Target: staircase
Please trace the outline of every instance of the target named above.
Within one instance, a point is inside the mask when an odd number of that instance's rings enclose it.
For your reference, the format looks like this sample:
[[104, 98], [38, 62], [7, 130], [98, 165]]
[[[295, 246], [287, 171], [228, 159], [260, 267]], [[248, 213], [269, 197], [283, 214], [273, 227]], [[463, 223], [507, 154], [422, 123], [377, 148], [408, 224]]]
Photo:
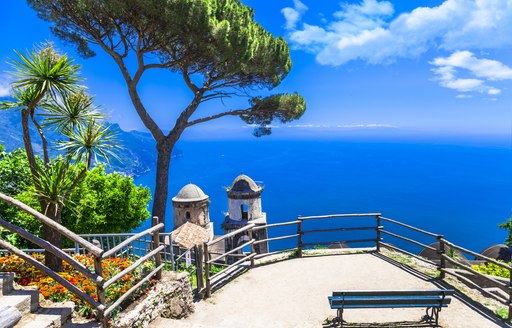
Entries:
[[51, 306], [41, 306], [39, 302], [40, 295], [37, 290], [24, 290], [14, 289], [14, 273], [0, 273], [0, 328], [54, 328], [69, 327], [71, 324], [71, 315], [74, 305], [72, 302], [58, 303]]

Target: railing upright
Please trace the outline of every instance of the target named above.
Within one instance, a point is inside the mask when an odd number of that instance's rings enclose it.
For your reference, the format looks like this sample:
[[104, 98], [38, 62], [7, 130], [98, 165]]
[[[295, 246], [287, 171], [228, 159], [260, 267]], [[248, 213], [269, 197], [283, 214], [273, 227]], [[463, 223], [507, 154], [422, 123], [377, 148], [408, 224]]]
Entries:
[[[251, 243], [250, 246], [250, 253], [251, 255], [256, 254], [255, 250], [254, 243]], [[249, 240], [252, 240], [253, 238], [253, 228], [252, 228], [248, 230], [248, 236]], [[253, 255], [250, 259], [251, 267], [254, 267], [255, 263], [255, 259]], [[242, 251], [243, 253], [243, 250]]]
[[205, 267], [204, 272], [206, 285], [206, 289], [205, 298], [209, 298], [211, 295], [211, 289], [210, 272], [209, 253], [208, 247], [207, 243], [204, 243], [203, 248], [204, 246], [204, 263]]
[[[102, 304], [102, 308], [98, 308], [98, 319], [103, 327], [105, 328], [107, 326], [107, 322], [105, 314], [106, 299], [105, 295], [104, 280], [103, 280], [99, 282], [96, 282], [97, 289], [97, 293], [98, 301]], [[94, 256], [94, 263], [95, 273], [98, 275], [103, 276], [102, 263], [102, 256]]]
[[298, 242], [297, 246], [298, 256], [299, 258], [302, 257], [302, 250], [303, 246], [302, 237], [303, 232], [302, 231], [302, 216], [300, 215], [298, 216], [297, 229], [297, 234]]
[[508, 292], [509, 290], [508, 310], [508, 316], [507, 318], [510, 322], [512, 319], [512, 268], [510, 269], [509, 270], [510, 276], [509, 283], [509, 287]]
[[202, 263], [204, 258], [203, 251], [203, 246], [201, 245], [197, 245], [196, 248], [196, 273], [197, 287], [197, 291], [199, 292], [203, 289], [204, 285], [203, 276], [204, 278], [203, 267], [203, 263]]
[[[153, 241], [154, 248], [152, 249], [158, 249], [160, 245], [160, 241], [159, 230], [155, 230], [152, 237]], [[161, 265], [161, 251], [155, 255], [155, 266], [158, 267]], [[159, 222], [159, 218], [157, 216], [153, 216], [152, 219], [152, 226], [156, 226]], [[155, 275], [156, 280], [161, 280], [162, 274], [162, 270], [159, 270]]]
[[439, 249], [438, 253], [440, 260], [439, 265], [440, 277], [439, 275], [440, 280], [445, 278], [445, 273], [444, 269], [446, 269], [446, 261], [443, 255], [446, 253], [444, 240], [444, 236], [442, 235], [437, 235], [437, 237], [436, 237], [439, 242]]
[[381, 231], [383, 227], [381, 225], [381, 217], [382, 216], [378, 215], [376, 217], [376, 251], [379, 252], [380, 252], [381, 235]]

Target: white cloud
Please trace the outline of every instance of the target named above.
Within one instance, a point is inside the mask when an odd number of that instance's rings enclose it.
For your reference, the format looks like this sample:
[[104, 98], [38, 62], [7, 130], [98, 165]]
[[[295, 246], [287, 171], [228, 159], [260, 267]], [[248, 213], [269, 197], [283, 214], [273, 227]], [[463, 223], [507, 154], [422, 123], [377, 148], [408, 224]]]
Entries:
[[286, 21], [285, 29], [294, 29], [296, 26], [297, 22], [301, 19], [303, 14], [308, 10], [308, 7], [303, 4], [300, 0], [294, 0], [294, 7], [286, 7], [281, 10], [281, 12], [284, 16]]
[[[501, 90], [496, 87], [488, 85], [490, 82], [502, 80], [512, 80], [512, 68], [498, 61], [482, 58], [477, 58], [471, 51], [457, 51], [446, 57], [438, 57], [429, 63], [436, 67], [431, 70], [436, 74], [436, 80], [438, 80], [441, 86], [463, 92], [474, 92], [485, 93], [489, 95], [495, 96], [501, 93]], [[471, 76], [470, 78], [461, 78], [457, 77], [461, 70]]]
[[0, 98], [9, 96], [10, 94], [11, 89], [10, 82], [11, 84], [11, 79], [8, 75], [4, 74], [3, 74], [1, 75], [0, 76]]
[[294, 16], [288, 25], [293, 27], [289, 34], [289, 38], [294, 47], [310, 51], [316, 54], [317, 61], [322, 64], [338, 66], [357, 59], [372, 63], [387, 63], [402, 57], [415, 57], [432, 48], [453, 51], [460, 49], [492, 49], [512, 46], [512, 0], [445, 0], [441, 5], [434, 7], [420, 7], [393, 18], [394, 9], [390, 1], [364, 0], [356, 4], [341, 4], [341, 10], [334, 13], [331, 21], [320, 26], [303, 23], [300, 28], [295, 29], [301, 19], [301, 15]]

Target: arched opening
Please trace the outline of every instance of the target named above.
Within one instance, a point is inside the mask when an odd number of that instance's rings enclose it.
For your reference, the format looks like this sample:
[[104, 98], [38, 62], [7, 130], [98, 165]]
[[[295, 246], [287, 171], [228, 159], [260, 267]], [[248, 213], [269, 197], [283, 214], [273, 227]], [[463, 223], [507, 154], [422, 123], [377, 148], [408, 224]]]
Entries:
[[248, 211], [249, 209], [247, 204], [244, 203], [240, 205], [241, 211], [241, 216], [242, 220], [247, 220], [248, 218]]
[[189, 211], [188, 210], [185, 214], [185, 217], [187, 221], [190, 221], [191, 217], [191, 215]]

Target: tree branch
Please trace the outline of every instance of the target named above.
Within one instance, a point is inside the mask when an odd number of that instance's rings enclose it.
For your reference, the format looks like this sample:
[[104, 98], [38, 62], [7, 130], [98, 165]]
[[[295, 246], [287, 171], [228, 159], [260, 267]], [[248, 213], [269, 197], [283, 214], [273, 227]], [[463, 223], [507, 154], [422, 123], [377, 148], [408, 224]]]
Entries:
[[189, 127], [193, 125], [209, 121], [214, 120], [221, 117], [228, 116], [237, 116], [242, 115], [249, 112], [251, 110], [249, 109], [243, 109], [241, 110], [234, 110], [221, 113], [201, 118], [188, 122], [186, 126]]
[[195, 84], [191, 81], [189, 73], [186, 68], [182, 68], [181, 71], [182, 71], [182, 75], [187, 86], [191, 89], [194, 94], [196, 94], [199, 89]]

